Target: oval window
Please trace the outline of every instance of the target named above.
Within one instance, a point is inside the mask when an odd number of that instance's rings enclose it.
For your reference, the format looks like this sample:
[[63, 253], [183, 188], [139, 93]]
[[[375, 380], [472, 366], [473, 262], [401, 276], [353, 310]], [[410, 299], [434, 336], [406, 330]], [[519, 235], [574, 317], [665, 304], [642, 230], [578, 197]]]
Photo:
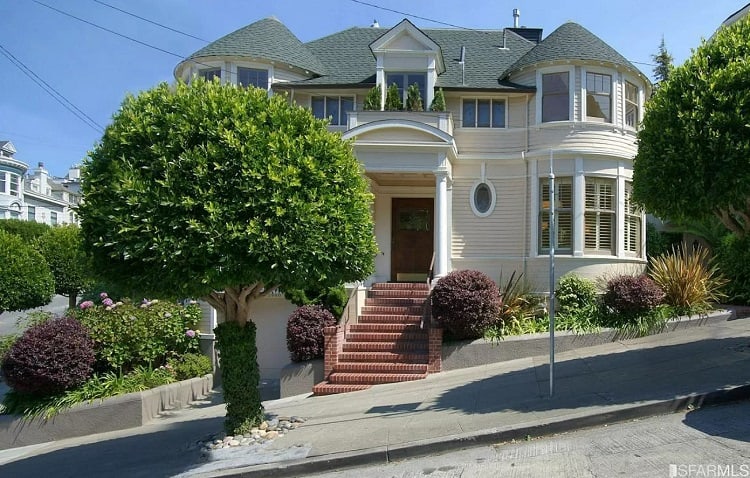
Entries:
[[481, 217], [488, 216], [494, 208], [495, 204], [495, 193], [494, 188], [488, 181], [478, 181], [474, 186], [471, 195], [471, 206], [473, 211], [476, 215]]

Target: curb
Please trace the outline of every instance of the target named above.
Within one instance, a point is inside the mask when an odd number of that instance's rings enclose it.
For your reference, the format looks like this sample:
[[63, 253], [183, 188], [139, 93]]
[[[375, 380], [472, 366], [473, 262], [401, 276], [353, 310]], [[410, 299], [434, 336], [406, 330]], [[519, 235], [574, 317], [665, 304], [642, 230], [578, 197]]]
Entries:
[[742, 400], [750, 398], [750, 384], [707, 392], [680, 396], [667, 400], [624, 407], [616, 410], [563, 419], [547, 423], [531, 424], [510, 429], [497, 428], [421, 441], [390, 447], [378, 447], [320, 456], [287, 462], [273, 463], [219, 471], [201, 476], [250, 478], [269, 477], [294, 477], [323, 472], [339, 471], [343, 469], [381, 464], [467, 448], [525, 439], [529, 437], [541, 437], [642, 418], [673, 413]]

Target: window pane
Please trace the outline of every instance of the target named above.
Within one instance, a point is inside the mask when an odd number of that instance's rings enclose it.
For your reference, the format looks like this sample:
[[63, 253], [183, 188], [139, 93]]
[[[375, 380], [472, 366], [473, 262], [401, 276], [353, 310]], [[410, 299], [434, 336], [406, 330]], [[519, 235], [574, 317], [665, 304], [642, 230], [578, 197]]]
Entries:
[[587, 73], [586, 77], [587, 101], [586, 106], [587, 110], [586, 114], [588, 119], [599, 119], [605, 122], [611, 122], [611, 76], [607, 75], [592, 73]]
[[5, 194], [7, 190], [6, 179], [6, 173], [2, 172], [0, 172], [0, 193]]
[[543, 97], [542, 98], [542, 122], [555, 121], [563, 121], [569, 119], [569, 76], [568, 72], [547, 74], [542, 76]]
[[505, 128], [505, 100], [492, 100], [492, 127]]
[[10, 174], [10, 194], [16, 196], [20, 195], [19, 194], [19, 185], [20, 175]]
[[490, 208], [492, 200], [492, 195], [491, 191], [489, 187], [486, 183], [482, 183], [475, 188], [474, 199], [474, 204], [477, 211], [482, 214], [486, 213]]
[[347, 117], [347, 113], [354, 111], [354, 99], [351, 97], [342, 97], [340, 101], [341, 108], [340, 115], [340, 125], [346, 125]]
[[634, 128], [638, 123], [640, 119], [639, 117], [638, 104], [638, 90], [636, 86], [628, 82], [625, 82], [625, 86], [626, 106], [625, 117], [626, 125]]
[[264, 89], [268, 89], [268, 74], [267, 70], [238, 67], [237, 72], [238, 80], [238, 84], [245, 87], [252, 86]]
[[35, 214], [36, 214], [34, 206], [28, 206], [27, 211], [27, 220], [31, 221], [35, 221]]
[[325, 97], [312, 97], [311, 102], [311, 106], [313, 115], [318, 119], [322, 119], [326, 118], [325, 113]]
[[476, 127], [476, 107], [475, 100], [463, 100], [463, 121], [462, 125], [465, 127]]
[[221, 68], [211, 68], [209, 69], [204, 69], [199, 71], [198, 75], [208, 81], [212, 81], [215, 78], [221, 78]]
[[477, 100], [477, 127], [490, 127], [490, 100]]
[[399, 95], [405, 103], [405, 90], [404, 83], [406, 79], [404, 74], [396, 73], [386, 74], [386, 90], [391, 84], [396, 84], [399, 91]]
[[[572, 194], [572, 183], [570, 178], [563, 178], [555, 181], [555, 195], [557, 199], [555, 206], [555, 220], [557, 241], [555, 249], [569, 253], [572, 249], [573, 239], [572, 204], [573, 197]], [[539, 244], [540, 250], [549, 250], [550, 246], [549, 237], [549, 209], [550, 207], [549, 182], [546, 178], [540, 181], [540, 203]]]
[[409, 74], [407, 78], [407, 85], [411, 85], [415, 83], [419, 86], [420, 94], [422, 99], [423, 105], [426, 101], [426, 74]]
[[329, 119], [330, 117], [330, 124], [335, 125], [339, 125], [339, 101], [338, 97], [326, 97], [326, 114]]

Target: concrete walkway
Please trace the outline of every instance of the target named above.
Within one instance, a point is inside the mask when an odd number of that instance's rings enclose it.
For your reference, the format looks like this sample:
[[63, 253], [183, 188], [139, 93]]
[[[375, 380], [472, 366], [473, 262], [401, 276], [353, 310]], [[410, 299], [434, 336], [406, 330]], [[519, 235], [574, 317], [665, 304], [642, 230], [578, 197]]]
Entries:
[[266, 411], [281, 416], [299, 416], [308, 419], [304, 426], [262, 448], [244, 447], [214, 452], [204, 458], [197, 443], [220, 431], [225, 408], [221, 405], [185, 410], [144, 427], [0, 452], [0, 476], [178, 476], [302, 476], [319, 471], [388, 461], [464, 447], [548, 434], [750, 397], [750, 319], [745, 318], [638, 339], [607, 344], [558, 354], [555, 370], [555, 395], [550, 399], [548, 357], [536, 357], [431, 375], [423, 381], [377, 386], [365, 391], [322, 397], [299, 396], [265, 403]]

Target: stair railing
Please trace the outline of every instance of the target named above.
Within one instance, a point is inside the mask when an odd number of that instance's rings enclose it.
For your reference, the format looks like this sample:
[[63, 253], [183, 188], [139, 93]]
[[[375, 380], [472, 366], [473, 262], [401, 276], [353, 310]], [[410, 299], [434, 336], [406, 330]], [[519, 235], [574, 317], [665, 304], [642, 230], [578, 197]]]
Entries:
[[345, 328], [347, 325], [357, 323], [358, 302], [357, 297], [359, 286], [357, 283], [350, 293], [349, 297], [340, 317], [338, 324]]

